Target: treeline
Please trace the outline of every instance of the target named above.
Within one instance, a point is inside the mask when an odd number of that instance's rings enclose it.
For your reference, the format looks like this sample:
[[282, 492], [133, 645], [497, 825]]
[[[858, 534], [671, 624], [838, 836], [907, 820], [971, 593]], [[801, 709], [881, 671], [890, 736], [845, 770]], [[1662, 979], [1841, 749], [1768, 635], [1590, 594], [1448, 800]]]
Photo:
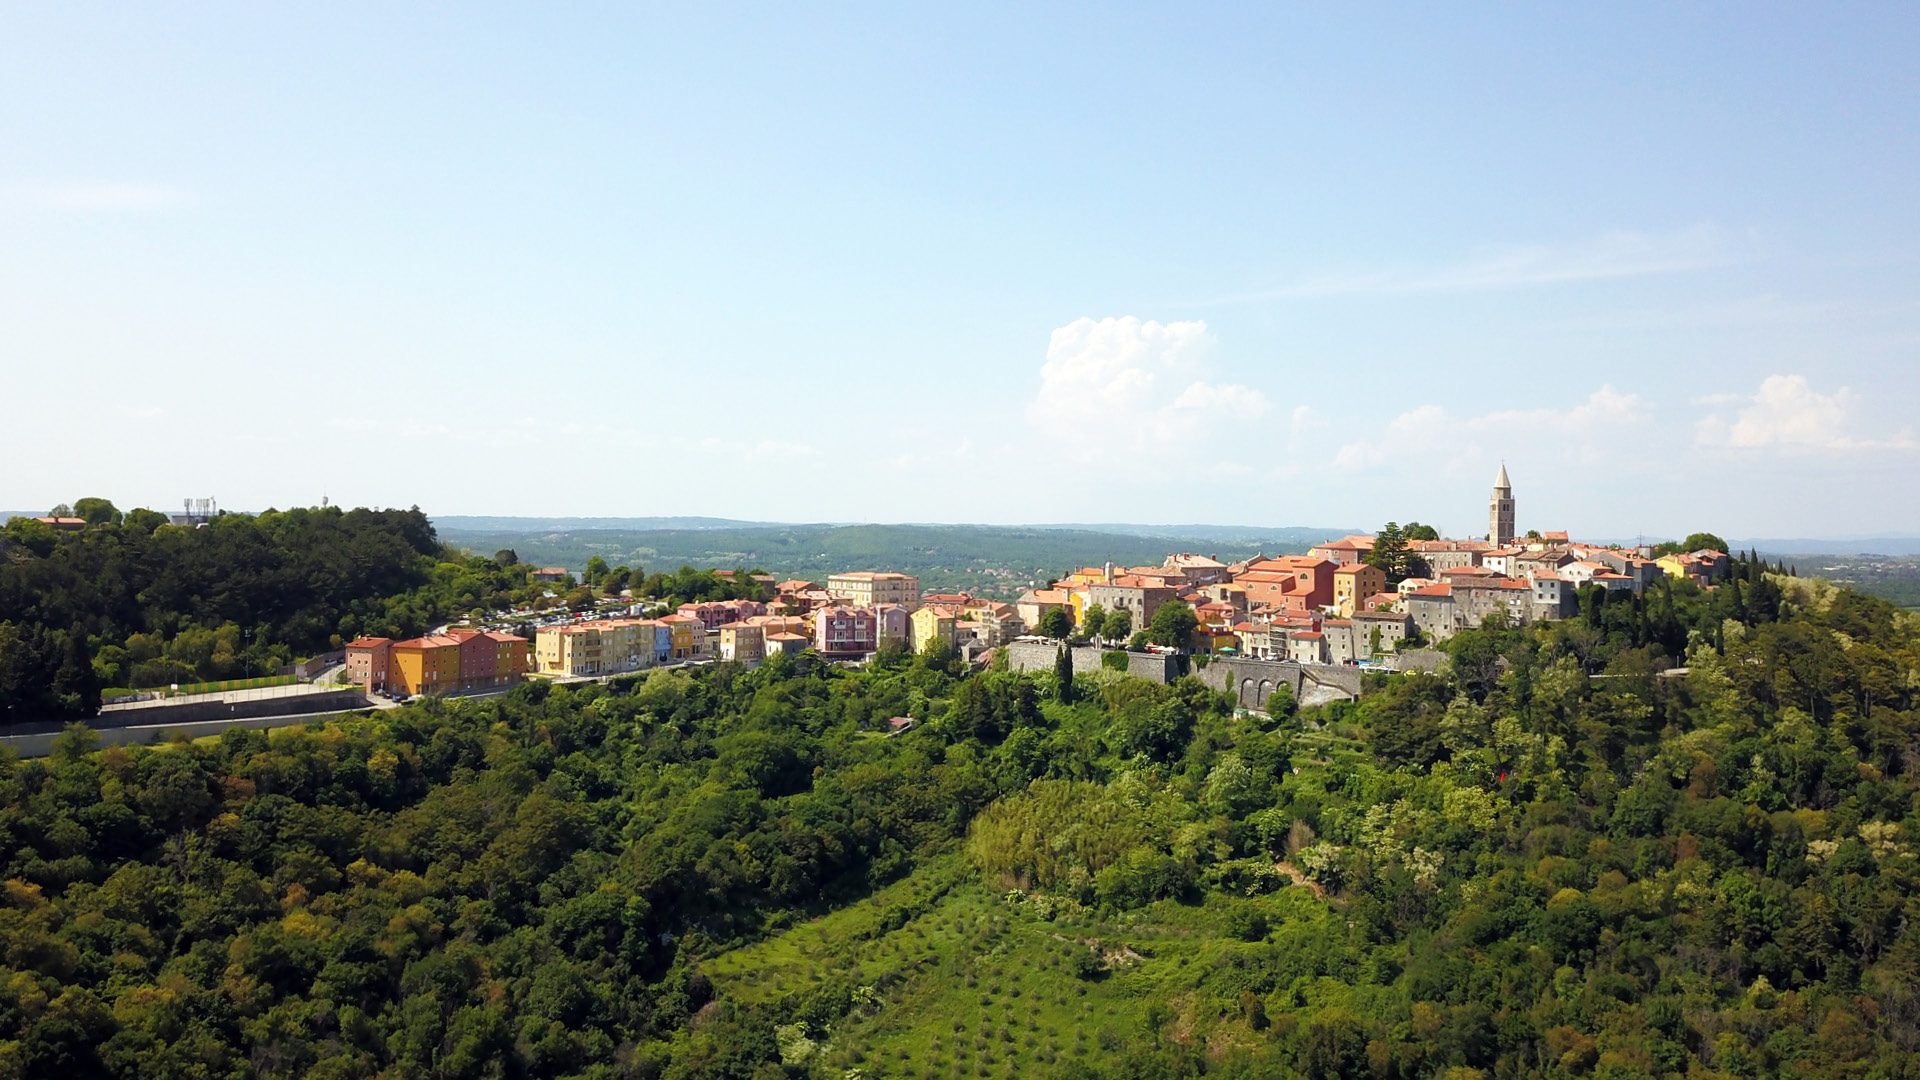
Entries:
[[0, 719], [35, 719], [93, 714], [102, 687], [132, 687], [268, 673], [296, 658], [327, 650], [361, 633], [413, 634], [475, 608], [493, 607], [527, 586], [526, 570], [446, 550], [419, 510], [309, 509], [220, 515], [201, 528], [174, 527], [159, 513], [140, 509], [121, 515], [101, 500], [83, 500], [96, 518], [83, 530], [58, 532], [32, 519], [16, 518], [0, 530]]
[[1003, 784], [982, 762], [927, 734], [889, 741], [866, 735], [890, 716], [947, 699], [956, 677], [943, 661], [897, 658], [893, 668], [857, 676], [825, 664], [775, 662], [749, 674], [726, 665], [699, 676], [665, 672], [626, 686], [565, 691], [529, 684], [492, 703], [437, 703], [290, 733], [231, 732], [212, 744], [85, 753], [88, 735], [77, 727], [51, 757], [0, 770], [0, 1076], [558, 1076], [747, 1075], [771, 1053], [765, 1020], [719, 1009], [696, 960], [775, 922], [908, 873], [924, 853], [951, 845]]

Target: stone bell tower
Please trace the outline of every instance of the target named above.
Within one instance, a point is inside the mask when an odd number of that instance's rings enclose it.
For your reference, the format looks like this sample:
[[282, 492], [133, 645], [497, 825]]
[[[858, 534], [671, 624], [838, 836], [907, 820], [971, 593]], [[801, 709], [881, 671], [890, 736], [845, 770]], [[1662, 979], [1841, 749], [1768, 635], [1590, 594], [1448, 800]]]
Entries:
[[1507, 547], [1515, 537], [1515, 504], [1512, 494], [1511, 484], [1503, 461], [1491, 495], [1490, 508], [1489, 541], [1496, 547]]

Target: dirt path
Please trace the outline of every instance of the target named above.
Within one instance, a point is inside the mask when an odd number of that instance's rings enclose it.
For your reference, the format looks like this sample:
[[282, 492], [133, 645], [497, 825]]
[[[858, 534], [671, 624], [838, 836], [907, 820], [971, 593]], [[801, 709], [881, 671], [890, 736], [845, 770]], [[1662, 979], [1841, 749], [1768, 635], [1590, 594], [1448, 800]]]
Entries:
[[1327, 893], [1323, 887], [1309, 878], [1297, 867], [1285, 860], [1276, 861], [1275, 869], [1290, 879], [1294, 885], [1308, 889], [1315, 897], [1323, 901], [1327, 899]]

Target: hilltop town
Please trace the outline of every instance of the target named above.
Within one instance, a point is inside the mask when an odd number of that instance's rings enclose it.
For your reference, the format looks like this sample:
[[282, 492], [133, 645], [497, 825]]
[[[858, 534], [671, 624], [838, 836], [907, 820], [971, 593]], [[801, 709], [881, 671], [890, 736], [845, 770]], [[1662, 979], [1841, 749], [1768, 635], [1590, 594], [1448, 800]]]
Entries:
[[[886, 570], [829, 574], [822, 582], [750, 574], [750, 597], [698, 600], [665, 612], [637, 599], [615, 611], [556, 617], [512, 627], [457, 627], [409, 640], [363, 637], [346, 645], [346, 677], [368, 691], [395, 696], [492, 688], [527, 677], [579, 679], [721, 660], [749, 664], [809, 651], [831, 661], [861, 661], [885, 649], [948, 649], [966, 662], [982, 662], [1004, 645], [1066, 642], [1137, 652], [1291, 662], [1298, 665], [1397, 667], [1400, 655], [1496, 618], [1515, 625], [1562, 619], [1578, 612], [1582, 590], [1638, 596], [1665, 577], [1709, 587], [1728, 576], [1732, 557], [1716, 548], [1658, 553], [1654, 547], [1580, 542], [1563, 531], [1517, 531], [1513, 487], [1503, 464], [1490, 494], [1486, 536], [1452, 540], [1420, 525], [1329, 539], [1300, 555], [1259, 556], [1229, 563], [1191, 552], [1172, 553], [1158, 566], [1081, 566], [1008, 602], [964, 593], [923, 592], [916, 576]], [[562, 568], [545, 568], [533, 576], [563, 586], [571, 576]]]

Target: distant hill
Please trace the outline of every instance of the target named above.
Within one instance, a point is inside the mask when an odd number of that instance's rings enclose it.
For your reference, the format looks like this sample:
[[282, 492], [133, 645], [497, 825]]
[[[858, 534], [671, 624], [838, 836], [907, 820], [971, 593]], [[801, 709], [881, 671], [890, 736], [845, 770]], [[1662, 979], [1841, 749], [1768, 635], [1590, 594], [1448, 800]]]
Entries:
[[1084, 531], [1135, 536], [1180, 539], [1188, 542], [1245, 543], [1249, 544], [1276, 543], [1303, 548], [1365, 530], [1346, 527], [1254, 526], [1193, 524], [1155, 525], [1120, 523], [1092, 523], [1088, 524], [1051, 524], [1032, 526], [1036, 528]]
[[1867, 537], [1848, 539], [1729, 539], [1729, 543], [1739, 550], [1754, 548], [1766, 554], [1800, 554], [1905, 556], [1920, 555], [1920, 537]]
[[[849, 525], [757, 523], [687, 528], [555, 527], [549, 519], [466, 519], [449, 517], [435, 521], [442, 540], [481, 554], [512, 548], [522, 561], [580, 570], [594, 554], [611, 564], [670, 571], [682, 566], [760, 569], [783, 576], [817, 577], [849, 569], [892, 569], [916, 574], [929, 589], [965, 588], [987, 595], [1010, 595], [1080, 566], [1111, 560], [1122, 565], [1160, 564], [1169, 552], [1198, 550], [1231, 562], [1254, 555], [1299, 551], [1341, 531], [1314, 529], [1264, 529], [1256, 539], [1170, 533], [1135, 534], [1068, 526], [996, 526], [929, 524]], [[475, 528], [467, 521], [511, 521], [506, 527]]]
[[[852, 522], [783, 522], [689, 516], [620, 517], [450, 516], [435, 518], [436, 527], [443, 532], [539, 532], [597, 530], [649, 531], [662, 530], [685, 531], [728, 529], [774, 529], [847, 527], [876, 524]], [[1043, 530], [1258, 544], [1264, 541], [1309, 545], [1359, 531], [1353, 528], [1187, 524], [1089, 523], [1033, 523], [1008, 526], [934, 522], [901, 522], [889, 527]]]
[[776, 523], [694, 516], [672, 517], [546, 517], [488, 516], [455, 516], [435, 517], [435, 526], [439, 531], [483, 532], [490, 531], [535, 532], [614, 529], [627, 530], [697, 530], [737, 528], [778, 527]]

